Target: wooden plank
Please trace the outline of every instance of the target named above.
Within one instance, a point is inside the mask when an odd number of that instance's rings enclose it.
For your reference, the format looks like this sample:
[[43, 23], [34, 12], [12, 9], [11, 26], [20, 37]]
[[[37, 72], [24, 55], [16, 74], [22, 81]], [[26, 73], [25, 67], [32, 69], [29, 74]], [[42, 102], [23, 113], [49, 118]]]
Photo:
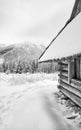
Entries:
[[61, 59], [61, 62], [65, 64], [68, 64], [67, 59]]
[[68, 77], [68, 72], [65, 72], [63, 70], [61, 75]]
[[68, 81], [68, 78], [65, 76], [61, 75], [61, 77], [60, 75], [58, 81], [59, 85], [61, 85], [61, 81], [64, 80], [64, 81]]
[[61, 70], [67, 71], [68, 73], [68, 67], [61, 67]]
[[67, 84], [68, 84], [68, 80], [63, 79], [59, 79], [62, 81], [66, 83]]
[[58, 63], [59, 65], [66, 66], [67, 68], [68, 64], [69, 63], [60, 62], [62, 63]]
[[63, 73], [60, 75], [67, 77], [68, 79], [68, 74], [64, 73]]
[[71, 82], [79, 86], [81, 86], [81, 81], [76, 79], [72, 79]]
[[68, 65], [61, 65], [63, 70], [64, 67], [65, 69], [68, 68]]
[[81, 107], [81, 98], [78, 97], [72, 93], [65, 89], [61, 87], [60, 89], [61, 91], [62, 92], [69, 98], [74, 102], [80, 107]]
[[67, 84], [62, 81], [60, 81], [60, 85], [64, 88], [72, 93], [73, 93], [79, 97], [81, 98], [81, 91]]
[[68, 64], [66, 63], [60, 62], [58, 63], [61, 69], [66, 68], [64, 69], [68, 68]]
[[[70, 85], [74, 88], [79, 89], [77, 90], [81, 91], [81, 85], [79, 85], [75, 84], [72, 80]], [[63, 79], [60, 80], [64, 82], [67, 84], [68, 84], [68, 81]]]
[[[68, 77], [62, 75], [58, 78], [61, 79], [68, 81]], [[58, 76], [59, 76], [59, 75], [58, 74]]]
[[68, 70], [59, 69], [59, 71], [61, 71], [67, 73], [68, 73]]
[[81, 91], [81, 86], [77, 85], [72, 82], [71, 81], [71, 86]]

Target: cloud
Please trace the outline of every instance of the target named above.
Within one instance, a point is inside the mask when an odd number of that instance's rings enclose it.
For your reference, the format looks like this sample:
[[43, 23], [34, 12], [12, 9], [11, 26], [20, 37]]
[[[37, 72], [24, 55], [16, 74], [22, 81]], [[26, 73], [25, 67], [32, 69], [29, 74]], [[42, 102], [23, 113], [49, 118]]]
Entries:
[[[73, 6], [74, 0], [67, 0], [69, 1], [61, 0], [0, 0], [0, 42], [10, 42], [19, 41], [23, 40], [23, 41], [35, 39], [35, 40], [40, 38], [40, 40], [43, 39], [49, 39], [46, 37], [52, 37], [60, 28], [64, 22], [69, 16], [71, 12]], [[61, 22], [58, 22], [59, 21]]]

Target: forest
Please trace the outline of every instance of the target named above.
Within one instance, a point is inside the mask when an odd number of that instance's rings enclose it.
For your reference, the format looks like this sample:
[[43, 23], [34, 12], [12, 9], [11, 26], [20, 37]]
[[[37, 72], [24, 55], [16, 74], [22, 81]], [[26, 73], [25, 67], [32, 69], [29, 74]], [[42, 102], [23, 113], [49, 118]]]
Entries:
[[8, 62], [4, 61], [3, 64], [0, 64], [0, 72], [3, 72], [7, 74], [12, 73], [20, 73], [18, 74], [25, 73], [34, 73], [38, 72], [51, 73], [58, 71], [58, 67], [57, 63], [56, 63], [53, 61], [41, 63], [38, 63], [38, 60], [29, 61], [29, 62], [25, 60], [26, 61], [22, 60], [24, 61], [18, 60], [14, 61], [10, 61]]

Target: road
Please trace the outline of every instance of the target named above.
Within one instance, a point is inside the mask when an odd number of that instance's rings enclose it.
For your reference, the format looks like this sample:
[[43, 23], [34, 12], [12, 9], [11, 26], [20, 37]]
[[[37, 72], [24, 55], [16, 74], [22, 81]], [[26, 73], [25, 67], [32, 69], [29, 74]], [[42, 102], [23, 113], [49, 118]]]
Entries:
[[1, 92], [2, 90], [4, 88], [3, 93], [3, 95], [1, 99], [2, 103], [1, 110], [1, 114], [2, 118], [1, 119], [2, 123], [0, 123], [1, 127], [0, 126], [0, 130], [74, 130], [67, 122], [63, 117], [60, 112], [59, 109], [57, 102], [55, 101], [54, 94], [57, 90], [58, 92], [57, 85], [57, 81], [51, 81], [47, 80], [45, 81], [37, 82], [30, 85], [28, 84], [22, 85], [21, 87], [19, 86], [15, 86], [11, 88], [7, 87], [6, 90], [4, 87], [2, 88], [0, 88]]

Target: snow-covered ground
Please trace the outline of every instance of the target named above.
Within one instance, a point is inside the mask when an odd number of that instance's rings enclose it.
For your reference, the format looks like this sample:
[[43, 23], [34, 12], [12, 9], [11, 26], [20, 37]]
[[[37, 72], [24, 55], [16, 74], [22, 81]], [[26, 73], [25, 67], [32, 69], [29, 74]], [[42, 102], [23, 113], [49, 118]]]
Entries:
[[71, 126], [69, 125], [68, 125], [67, 121], [63, 118], [59, 111], [59, 108], [55, 100], [54, 95], [55, 92], [58, 92], [57, 86], [58, 82], [57, 83], [58, 78], [57, 74], [21, 74], [23, 75], [17, 74], [10, 74], [8, 75], [4, 74], [0, 74], [0, 130], [66, 130], [72, 130]]

